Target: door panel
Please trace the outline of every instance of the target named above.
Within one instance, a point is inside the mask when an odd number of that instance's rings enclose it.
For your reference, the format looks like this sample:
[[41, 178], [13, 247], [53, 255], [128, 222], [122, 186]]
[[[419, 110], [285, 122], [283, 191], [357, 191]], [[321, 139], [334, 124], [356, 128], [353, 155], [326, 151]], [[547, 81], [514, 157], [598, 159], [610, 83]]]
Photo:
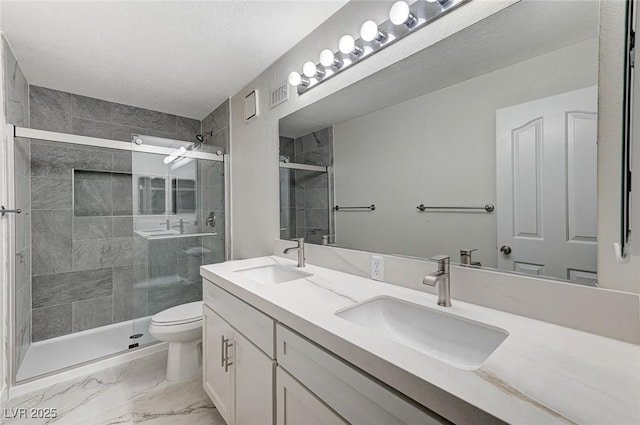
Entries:
[[[514, 106], [496, 111], [497, 197], [498, 247], [505, 245], [511, 248], [511, 253], [498, 252], [498, 268], [503, 269], [573, 280], [581, 283], [594, 284], [596, 274], [597, 148], [597, 87], [590, 87]], [[571, 271], [580, 270], [580, 275]]]
[[264, 425], [273, 424], [274, 416], [274, 391], [273, 386], [275, 362], [238, 332], [236, 332], [234, 342], [235, 394], [235, 425]]

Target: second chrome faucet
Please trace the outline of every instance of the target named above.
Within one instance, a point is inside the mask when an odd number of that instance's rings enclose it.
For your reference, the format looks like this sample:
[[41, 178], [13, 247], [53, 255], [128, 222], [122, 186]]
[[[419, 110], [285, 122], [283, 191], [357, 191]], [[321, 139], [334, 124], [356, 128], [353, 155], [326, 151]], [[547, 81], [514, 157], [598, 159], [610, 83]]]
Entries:
[[298, 253], [298, 262], [297, 267], [305, 267], [304, 243], [304, 242], [304, 238], [297, 238], [291, 240], [297, 242], [297, 246], [295, 247], [286, 248], [282, 253], [287, 254], [292, 251], [297, 251]]
[[423, 279], [423, 284], [431, 286], [438, 286], [438, 305], [445, 307], [451, 307], [450, 286], [450, 257], [445, 255], [438, 255], [429, 259], [438, 262], [438, 269], [437, 271], [427, 275]]

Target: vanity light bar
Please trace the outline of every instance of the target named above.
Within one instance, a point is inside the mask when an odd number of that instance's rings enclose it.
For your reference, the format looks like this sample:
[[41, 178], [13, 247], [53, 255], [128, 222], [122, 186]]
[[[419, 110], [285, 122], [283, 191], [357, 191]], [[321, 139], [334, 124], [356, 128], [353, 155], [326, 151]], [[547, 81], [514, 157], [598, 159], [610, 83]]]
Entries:
[[418, 0], [410, 6], [406, 1], [398, 1], [394, 3], [389, 12], [389, 19], [378, 25], [372, 20], [366, 20], [360, 29], [360, 37], [356, 39], [347, 34], [342, 36], [339, 41], [339, 48], [336, 53], [327, 48], [320, 53], [319, 64], [309, 61], [304, 64], [302, 73], [294, 71], [289, 74], [288, 80], [291, 85], [297, 88], [297, 93], [301, 94], [314, 87], [353, 65], [367, 58], [413, 32], [440, 18], [450, 11], [471, 0]]

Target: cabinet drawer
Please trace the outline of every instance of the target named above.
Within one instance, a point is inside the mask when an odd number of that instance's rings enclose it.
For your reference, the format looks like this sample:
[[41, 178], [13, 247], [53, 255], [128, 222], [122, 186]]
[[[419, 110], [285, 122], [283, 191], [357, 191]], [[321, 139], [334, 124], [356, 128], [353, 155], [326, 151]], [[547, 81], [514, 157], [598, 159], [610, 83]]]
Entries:
[[379, 425], [448, 424], [449, 422], [436, 414], [422, 409], [348, 365], [338, 358], [279, 324], [276, 331], [278, 364], [285, 369], [320, 399], [350, 423], [358, 425], [373, 424]]
[[273, 319], [226, 291], [207, 280], [203, 280], [204, 284], [204, 300], [206, 304], [271, 358], [275, 358], [274, 341], [274, 329], [275, 323]]

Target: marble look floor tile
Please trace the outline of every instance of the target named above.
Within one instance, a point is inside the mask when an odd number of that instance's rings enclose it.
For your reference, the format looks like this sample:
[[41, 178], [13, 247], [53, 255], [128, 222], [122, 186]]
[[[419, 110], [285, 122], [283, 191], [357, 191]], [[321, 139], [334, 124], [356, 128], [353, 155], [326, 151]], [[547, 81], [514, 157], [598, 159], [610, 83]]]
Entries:
[[202, 388], [202, 380], [201, 376], [177, 382], [169, 382], [165, 378], [167, 351], [160, 351], [122, 365], [113, 367], [94, 374], [54, 385], [44, 390], [22, 396], [9, 401], [7, 408], [57, 408], [58, 416], [54, 419], [4, 419], [3, 425], [38, 425], [42, 424], [71, 425], [127, 425], [140, 423], [154, 425], [168, 424], [173, 425], [225, 425], [224, 421]]
[[221, 425], [225, 424], [214, 405], [203, 390], [201, 376], [186, 380], [180, 381], [166, 387], [161, 390], [142, 395], [133, 400], [131, 404], [133, 422], [157, 425], [178, 425], [182, 424], [189, 425]]

